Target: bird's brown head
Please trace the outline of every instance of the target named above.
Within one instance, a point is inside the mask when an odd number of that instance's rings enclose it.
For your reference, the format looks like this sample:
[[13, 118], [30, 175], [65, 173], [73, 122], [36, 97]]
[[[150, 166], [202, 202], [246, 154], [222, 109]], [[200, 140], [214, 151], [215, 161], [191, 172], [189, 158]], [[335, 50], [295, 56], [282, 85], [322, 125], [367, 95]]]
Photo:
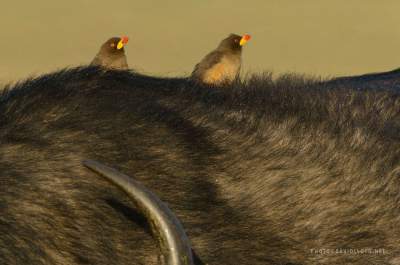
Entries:
[[128, 65], [127, 60], [125, 53], [124, 48], [128, 41], [128, 37], [124, 36], [122, 37], [115, 37], [111, 38], [104, 43], [103, 44], [94, 59], [92, 60], [91, 65], [96, 65], [101, 66], [106, 68], [117, 69], [128, 69]]
[[250, 40], [251, 36], [247, 34], [246, 34], [242, 36], [235, 34], [230, 34], [228, 37], [221, 41], [219, 48], [223, 49], [227, 49], [237, 51], [241, 51], [242, 47]]
[[109, 53], [112, 54], [124, 53], [124, 47], [128, 42], [128, 37], [124, 36], [122, 37], [115, 37], [111, 38], [108, 40], [102, 45], [100, 50], [103, 52]]

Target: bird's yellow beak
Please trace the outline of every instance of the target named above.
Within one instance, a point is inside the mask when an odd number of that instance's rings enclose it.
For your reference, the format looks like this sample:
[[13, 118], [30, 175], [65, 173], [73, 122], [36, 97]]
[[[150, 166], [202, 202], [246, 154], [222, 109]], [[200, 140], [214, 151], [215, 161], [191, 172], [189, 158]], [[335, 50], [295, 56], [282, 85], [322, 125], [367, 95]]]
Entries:
[[240, 46], [242, 46], [250, 40], [251, 36], [247, 34], [245, 35], [243, 35], [239, 43]]
[[120, 40], [117, 45], [117, 49], [119, 50], [123, 48], [126, 43], [127, 45], [129, 38], [126, 36], [124, 36], [120, 38]]

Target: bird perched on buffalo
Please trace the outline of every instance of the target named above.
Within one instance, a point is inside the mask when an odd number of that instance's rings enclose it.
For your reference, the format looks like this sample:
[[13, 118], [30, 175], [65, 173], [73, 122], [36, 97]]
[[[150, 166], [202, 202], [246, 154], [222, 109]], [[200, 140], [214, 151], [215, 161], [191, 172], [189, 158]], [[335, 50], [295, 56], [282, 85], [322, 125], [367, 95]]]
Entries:
[[91, 65], [96, 65], [101, 66], [106, 68], [117, 69], [128, 69], [128, 65], [127, 60], [125, 53], [124, 47], [128, 42], [128, 37], [124, 36], [122, 37], [115, 37], [111, 38], [104, 43], [103, 44], [94, 59], [92, 60]]
[[243, 45], [250, 39], [250, 35], [244, 35], [242, 36], [234, 34], [230, 34], [228, 37], [221, 41], [219, 45], [216, 49], [205, 56], [195, 67], [191, 76], [193, 80], [207, 84], [217, 85], [230, 84], [238, 77], [240, 71], [242, 59], [241, 57]]

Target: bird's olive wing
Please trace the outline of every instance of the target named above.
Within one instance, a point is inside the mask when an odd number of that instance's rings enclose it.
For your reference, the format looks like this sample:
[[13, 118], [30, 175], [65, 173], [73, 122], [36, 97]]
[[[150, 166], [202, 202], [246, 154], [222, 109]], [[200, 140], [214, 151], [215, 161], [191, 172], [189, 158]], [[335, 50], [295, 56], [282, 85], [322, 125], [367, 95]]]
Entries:
[[220, 62], [223, 56], [223, 54], [221, 51], [215, 50], [204, 57], [195, 67], [191, 75], [200, 76], [206, 71], [216, 64]]

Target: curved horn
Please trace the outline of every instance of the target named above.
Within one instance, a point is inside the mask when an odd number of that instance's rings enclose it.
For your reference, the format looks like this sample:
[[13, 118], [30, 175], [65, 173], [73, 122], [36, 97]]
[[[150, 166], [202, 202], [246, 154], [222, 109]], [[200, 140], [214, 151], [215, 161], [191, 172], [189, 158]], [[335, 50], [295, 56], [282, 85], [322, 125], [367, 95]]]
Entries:
[[189, 240], [184, 231], [183, 227], [177, 218], [169, 208], [153, 193], [141, 184], [130, 177], [100, 163], [92, 160], [83, 160], [83, 165], [106, 178], [114, 184], [126, 192], [131, 199], [133, 199], [139, 209], [149, 222], [153, 233], [157, 238], [160, 244], [161, 251], [164, 258], [164, 264], [171, 265], [194, 265], [193, 261], [192, 252]]

